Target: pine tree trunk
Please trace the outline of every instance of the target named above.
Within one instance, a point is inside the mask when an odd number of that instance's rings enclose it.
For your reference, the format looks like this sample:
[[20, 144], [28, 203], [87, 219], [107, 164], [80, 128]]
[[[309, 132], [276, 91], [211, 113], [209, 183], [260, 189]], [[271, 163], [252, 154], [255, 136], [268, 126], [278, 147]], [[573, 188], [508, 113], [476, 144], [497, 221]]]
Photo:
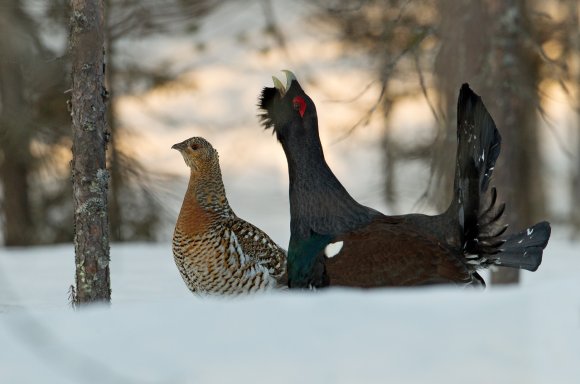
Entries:
[[72, 172], [75, 236], [74, 234], [76, 273], [76, 303], [86, 303], [98, 301], [109, 302], [110, 298], [108, 207], [107, 199], [108, 173], [106, 166], [106, 148], [107, 142], [104, 73], [104, 7], [103, 0], [72, 0], [70, 48], [72, 61], [72, 94], [71, 103], [72, 109], [73, 149]]
[[[490, 54], [491, 73], [485, 85], [487, 99], [484, 98], [502, 136], [502, 151], [494, 172], [500, 198], [506, 202], [505, 222], [510, 224], [511, 231], [522, 230], [544, 215], [544, 192], [541, 174], [541, 161], [539, 151], [539, 140], [535, 114], [538, 103], [537, 96], [538, 70], [537, 59], [522, 42], [527, 27], [525, 4], [519, 0], [494, 0], [488, 2], [490, 9], [490, 18], [496, 21], [491, 32], [492, 48]], [[499, 267], [492, 274], [491, 284], [503, 284], [518, 283], [520, 274], [519, 270]]]
[[26, 18], [20, 0], [10, 0], [2, 3], [4, 8], [0, 17], [0, 70], [0, 181], [3, 197], [0, 208], [3, 215], [2, 226], [3, 238], [5, 246], [21, 246], [33, 244], [37, 239], [29, 196], [29, 178], [33, 168], [33, 158], [30, 151], [33, 127], [31, 116], [31, 106], [25, 96], [26, 92], [25, 77], [22, 63], [38, 58], [33, 51], [27, 48], [28, 39], [33, 40], [36, 32]]
[[[532, 224], [544, 215], [544, 191], [540, 174], [541, 166], [535, 109], [537, 104], [536, 90], [538, 74], [536, 59], [522, 42], [525, 35], [525, 3], [519, 0], [488, 0], [484, 2], [473, 0], [448, 0], [437, 3], [443, 17], [440, 27], [443, 42], [436, 61], [435, 70], [448, 121], [443, 127], [454, 127], [457, 90], [462, 82], [468, 82], [480, 94], [494, 119], [502, 136], [502, 151], [495, 169], [492, 183], [497, 185], [501, 200], [507, 204], [504, 222], [509, 223], [511, 231], [518, 231]], [[436, 190], [451, 190], [449, 186], [453, 175], [452, 163], [451, 140], [455, 140], [455, 128], [440, 137], [450, 139], [443, 141], [437, 156], [441, 160], [433, 166], [438, 184]], [[518, 283], [519, 279], [519, 270], [499, 267], [492, 274], [492, 284]], [[444, 207], [448, 199], [444, 199], [440, 208]]]
[[456, 161], [455, 163], [457, 139], [456, 117], [458, 92], [462, 84], [468, 82], [477, 93], [481, 93], [481, 87], [478, 81], [485, 65], [484, 61], [485, 57], [484, 53], [488, 48], [487, 38], [483, 25], [490, 25], [484, 3], [479, 0], [444, 0], [436, 3], [442, 17], [439, 27], [439, 33], [442, 37], [441, 46], [435, 61], [434, 69], [436, 77], [436, 83], [441, 99], [442, 120], [438, 127], [438, 136], [432, 162], [433, 181], [432, 190], [437, 192], [433, 197], [437, 211], [442, 212], [448, 207], [453, 196], [453, 187]]
[[0, 181], [2, 185], [3, 194], [2, 209], [4, 217], [3, 230], [4, 242], [5, 246], [22, 246], [34, 243], [35, 234], [28, 191], [28, 177], [31, 173], [32, 159], [29, 148], [31, 139], [31, 134], [27, 120], [28, 112], [23, 96], [23, 74], [17, 63], [7, 61], [0, 64], [0, 98], [2, 102], [0, 113]]

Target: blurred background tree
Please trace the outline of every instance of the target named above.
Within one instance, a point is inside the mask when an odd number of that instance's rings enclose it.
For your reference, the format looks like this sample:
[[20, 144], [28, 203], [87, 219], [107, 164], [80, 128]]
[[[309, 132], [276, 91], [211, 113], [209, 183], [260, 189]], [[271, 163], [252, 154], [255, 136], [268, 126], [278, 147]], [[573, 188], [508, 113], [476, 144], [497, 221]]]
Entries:
[[[31, 16], [25, 12], [21, 0], [10, 0], [0, 4], [0, 49], [2, 53], [0, 65], [0, 178], [2, 187], [3, 235], [5, 245], [23, 245], [70, 240], [72, 235], [71, 189], [67, 176], [56, 172], [60, 165], [58, 159], [65, 147], [70, 146], [70, 130], [64, 92], [66, 88], [65, 61], [53, 53], [40, 38], [39, 26]], [[43, 188], [38, 188], [37, 180], [44, 179]], [[60, 222], [63, 217], [71, 218], [66, 224]]]
[[[456, 141], [456, 97], [461, 83], [468, 82], [483, 98], [502, 134], [502, 152], [495, 171], [495, 183], [508, 207], [506, 219], [512, 230], [517, 230], [546, 217], [546, 207], [543, 155], [540, 150], [539, 117], [547, 118], [541, 99], [546, 96], [546, 87], [557, 82], [577, 105], [578, 91], [569, 88], [578, 86], [578, 68], [572, 68], [570, 64], [578, 61], [578, 8], [576, 0], [556, 1], [520, 0], [432, 0], [410, 1], [406, 0], [343, 2], [321, 0], [319, 14], [323, 20], [336, 25], [341, 38], [351, 49], [368, 55], [377, 80], [381, 85], [380, 105], [386, 128], [384, 132], [385, 188], [387, 202], [395, 204], [396, 164], [421, 159], [430, 164], [431, 174], [429, 185], [423, 197], [438, 212], [448, 207], [452, 189]], [[395, 103], [403, 97], [421, 93], [428, 102], [437, 123], [435, 141], [411, 147], [399, 145], [390, 135], [389, 116]], [[492, 281], [498, 283], [518, 282], [518, 272], [499, 268], [493, 274]], [[575, 202], [571, 217], [578, 232], [578, 166], [571, 180]], [[572, 150], [580, 153], [579, 147]]]
[[[70, 10], [68, 1], [7, 0], [0, 5], [0, 50], [2, 54], [0, 66], [0, 180], [2, 187], [2, 226], [4, 245], [11, 246], [57, 243], [72, 241], [72, 193], [67, 162], [70, 158], [71, 137], [70, 120], [66, 105], [66, 90], [70, 88], [69, 67], [66, 43]], [[119, 142], [125, 133], [117, 123], [114, 96], [158, 86], [173, 79], [178, 75], [172, 67], [150, 68], [147, 62], [136, 60], [117, 61], [117, 45], [122, 39], [125, 43], [148, 36], [166, 33], [195, 33], [198, 21], [215, 5], [211, 0], [140, 1], [132, 0], [108, 1], [106, 41], [107, 45], [107, 88], [110, 92], [111, 106], [108, 112], [108, 124], [111, 137], [108, 153], [108, 165], [111, 173], [110, 204], [111, 241], [154, 240], [163, 219], [161, 205], [150, 190], [152, 180], [166, 179], [168, 175], [152, 174], [144, 169], [131, 154], [120, 149]]]
[[[147, 61], [137, 60], [122, 61], [119, 43], [130, 44], [132, 40], [141, 40], [147, 36], [162, 34], [194, 34], [198, 28], [199, 20], [209, 12], [217, 3], [213, 0], [176, 0], [172, 1], [106, 0], [108, 29], [107, 34], [107, 88], [113, 102], [109, 110], [108, 121], [111, 134], [114, 137], [128, 134], [119, 125], [116, 105], [114, 101], [116, 96], [150, 88], [161, 87], [179, 77], [179, 63], [174, 63], [159, 67], [152, 67]], [[112, 241], [154, 240], [163, 220], [162, 205], [151, 191], [150, 184], [169, 176], [161, 174], [152, 175], [147, 171], [127, 152], [123, 151], [118, 140], [112, 139], [109, 151], [109, 161], [111, 173], [110, 216]]]
[[[371, 74], [371, 84], [360, 84], [360, 88], [377, 94], [350, 132], [354, 134], [376, 119], [383, 128], [382, 149], [385, 169], [382, 175], [384, 196], [393, 213], [408, 213], [397, 190], [405, 181], [400, 170], [419, 162], [427, 171], [412, 177], [428, 180], [416, 211], [439, 212], [449, 204], [456, 144], [455, 113], [457, 93], [461, 83], [468, 82], [483, 97], [503, 135], [503, 151], [494, 176], [507, 207], [512, 231], [547, 217], [554, 223], [573, 224], [577, 236], [580, 232], [580, 135], [577, 130], [562, 131], [553, 127], [546, 107], [555, 88], [560, 90], [577, 113], [575, 128], [580, 120], [580, 32], [577, 0], [366, 0], [354, 1], [318, 0], [300, 2], [297, 7], [310, 22], [312, 38], [321, 46], [328, 41], [339, 41], [341, 53], [358, 70]], [[5, 0], [0, 6], [0, 169], [3, 240], [5, 245], [22, 245], [70, 241], [72, 216], [68, 160], [70, 156], [70, 120], [65, 105], [69, 84], [66, 42], [69, 13], [68, 0]], [[107, 0], [107, 88], [111, 95], [108, 122], [112, 139], [107, 156], [111, 174], [110, 203], [111, 240], [156, 240], [166, 214], [153, 188], [170, 180], [170, 174], [152, 172], [136, 161], [135, 148], [122, 144], [132, 142], [138, 133], [130, 130], [139, 124], [121, 121], [118, 100], [125, 95], [141, 95], [147, 90], [166, 88], [180, 82], [179, 76], [202, 62], [212, 41], [198, 41], [195, 60], [181, 61], [175, 57], [153, 62], [146, 52], [140, 56], [128, 54], [129, 47], [148, 39], [190, 37], [192, 44], [203, 22], [218, 9], [230, 5], [230, 20], [250, 8], [249, 3], [208, 0]], [[278, 49], [291, 68], [317, 56], [300, 61], [292, 51], [295, 32], [288, 28], [289, 14], [276, 13], [289, 10], [288, 2], [269, 0], [256, 0], [260, 14], [251, 15], [265, 25], [260, 34], [242, 33], [232, 38], [241, 46], [263, 50], [264, 69], [271, 63], [269, 53]], [[394, 133], [393, 114], [402, 101], [424, 99], [433, 116], [432, 135], [402, 142]], [[566, 186], [572, 198], [564, 213], [551, 208], [550, 171], [547, 167], [546, 138], [555, 139], [570, 168]], [[311, 87], [321, 87], [320, 82], [309, 74]], [[169, 111], [158, 119], [169, 119]], [[518, 276], [507, 276], [509, 282]]]

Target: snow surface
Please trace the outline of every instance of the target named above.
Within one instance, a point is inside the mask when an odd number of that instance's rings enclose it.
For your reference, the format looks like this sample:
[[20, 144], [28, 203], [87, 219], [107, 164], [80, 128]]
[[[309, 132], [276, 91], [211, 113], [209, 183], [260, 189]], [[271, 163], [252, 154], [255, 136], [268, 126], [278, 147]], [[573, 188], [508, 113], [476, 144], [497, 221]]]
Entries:
[[[236, 299], [197, 299], [186, 288], [174, 265], [169, 244], [113, 244], [111, 252], [112, 306], [73, 311], [68, 305], [67, 290], [74, 281], [74, 253], [71, 246], [0, 250], [0, 383], [309, 383], [580, 383], [580, 244], [565, 242], [563, 232], [555, 230], [542, 265], [536, 273], [523, 272], [521, 286], [477, 291], [449, 287], [361, 291], [335, 288], [314, 293], [287, 292]], [[274, 137], [258, 128], [255, 105], [260, 88], [271, 84], [270, 76], [283, 68], [293, 68], [317, 102], [326, 157], [339, 178], [356, 199], [385, 213], [394, 208], [385, 205], [382, 181], [375, 176], [382, 171], [381, 122], [357, 130], [349, 140], [338, 140], [378, 97], [377, 86], [356, 102], [336, 103], [360, 93], [370, 81], [364, 56], [345, 58], [334, 39], [312, 40], [321, 34], [307, 27], [299, 11], [305, 4], [274, 1], [276, 13], [288, 38], [288, 55], [272, 47], [269, 54], [261, 54], [263, 19], [256, 20], [260, 3], [228, 5], [212, 15], [202, 27], [199, 41], [211, 41], [203, 54], [192, 48], [196, 42], [170, 37], [129, 41], [118, 49], [138, 60], [151, 60], [152, 52], [159, 52], [160, 61], [178, 63], [175, 72], [183, 73], [179, 88], [117, 98], [121, 123], [144, 135], [137, 145], [148, 169], [176, 170], [187, 178], [187, 170], [178, 154], [170, 150], [171, 145], [193, 135], [204, 135], [219, 151], [228, 197], [236, 213], [263, 228], [284, 247], [289, 237], [286, 160]], [[398, 140], [432, 139], [433, 120], [424, 99], [399, 101], [391, 119], [392, 135]], [[401, 212], [407, 212], [425, 188], [415, 181], [429, 179], [423, 165], [400, 171]], [[564, 159], [549, 163], [552, 186], [560, 186], [567, 170]], [[165, 208], [174, 220], [187, 182], [182, 179], [179, 191], [168, 187], [175, 201]], [[557, 196], [551, 200], [568, 201], [565, 187]], [[249, 43], [241, 44], [237, 36], [247, 35]], [[420, 174], [408, 182], [405, 173]]]
[[74, 277], [74, 254], [71, 246], [0, 250], [0, 383], [268, 383], [427, 383], [580, 383], [580, 244], [567, 242], [556, 232], [537, 273], [524, 273], [521, 287], [491, 288], [485, 291], [447, 287], [412, 289], [384, 289], [378, 290], [332, 289], [314, 293], [298, 292], [277, 293], [236, 299], [201, 299], [189, 294], [173, 263], [169, 244], [132, 244], [111, 246], [112, 306], [73, 311], [67, 304], [67, 290]]

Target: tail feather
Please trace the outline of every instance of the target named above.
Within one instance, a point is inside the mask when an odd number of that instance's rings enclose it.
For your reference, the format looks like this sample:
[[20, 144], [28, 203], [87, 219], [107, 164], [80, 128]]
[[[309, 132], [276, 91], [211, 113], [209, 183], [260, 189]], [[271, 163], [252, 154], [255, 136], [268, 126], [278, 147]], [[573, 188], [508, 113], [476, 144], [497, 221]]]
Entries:
[[495, 205], [497, 200], [497, 191], [495, 187], [492, 187], [491, 192], [490, 199], [490, 203], [489, 203], [487, 208], [483, 210], [480, 214], [480, 219], [481, 219], [491, 212]]
[[[496, 207], [497, 192], [494, 187], [486, 198], [486, 193], [501, 147], [501, 137], [492, 118], [486, 109], [480, 97], [471, 90], [465, 83], [461, 88], [458, 101], [457, 124], [457, 138], [458, 142], [456, 164], [456, 171], [454, 184], [455, 196], [450, 212], [460, 224], [461, 242], [464, 246], [465, 253], [476, 254], [480, 246], [480, 236], [489, 236], [491, 229], [503, 214], [503, 206]], [[489, 201], [486, 209], [485, 201]]]
[[547, 245], [551, 232], [551, 228], [549, 223], [544, 221], [537, 224], [519, 233], [512, 235], [506, 239], [504, 244], [500, 248], [494, 263], [499, 265], [516, 268], [522, 268], [531, 271], [535, 271], [541, 263], [543, 250]]
[[470, 175], [479, 179], [479, 190], [483, 192], [487, 191], [489, 184], [496, 162], [501, 150], [501, 136], [492, 118], [481, 99], [481, 97], [476, 94], [469, 88], [468, 84], [464, 84], [461, 88], [458, 103], [458, 144], [459, 142], [458, 154], [462, 155], [461, 160], [464, 164], [467, 159], [474, 162], [478, 171], [477, 175]]
[[493, 187], [488, 191], [490, 181], [501, 147], [501, 137], [492, 118], [486, 109], [480, 97], [471, 90], [465, 83], [461, 88], [458, 103], [458, 143], [455, 180], [455, 199], [448, 212], [460, 225], [460, 238], [467, 263], [475, 268], [479, 268], [491, 265], [499, 265], [536, 271], [542, 260], [542, 253], [548, 242], [551, 231], [549, 222], [541, 222], [519, 233], [505, 237], [502, 237], [508, 226], [502, 223], [502, 218], [505, 208], [505, 203], [497, 204], [497, 190]]
[[493, 230], [495, 224], [499, 222], [505, 211], [505, 207], [506, 207], [505, 203], [501, 203], [498, 207], [492, 207], [495, 209], [490, 210], [486, 215], [482, 215], [479, 217], [478, 224], [481, 227], [488, 229], [488, 228]]
[[495, 229], [495, 232], [491, 232], [491, 233], [487, 235], [483, 235], [479, 236], [479, 240], [482, 241], [487, 241], [494, 238], [497, 238], [505, 233], [509, 226], [507, 224], [502, 227], [500, 227], [497, 229]]

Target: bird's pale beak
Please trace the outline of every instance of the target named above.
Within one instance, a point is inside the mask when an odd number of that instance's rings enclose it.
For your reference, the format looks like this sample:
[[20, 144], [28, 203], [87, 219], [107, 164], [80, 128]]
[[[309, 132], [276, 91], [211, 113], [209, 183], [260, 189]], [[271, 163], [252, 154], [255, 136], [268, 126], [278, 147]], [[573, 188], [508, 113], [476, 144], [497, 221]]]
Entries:
[[173, 145], [173, 146], [170, 148], [175, 149], [181, 152], [182, 151], [186, 148], [187, 148], [187, 144], [186, 141], [181, 142]]
[[284, 86], [280, 80], [274, 76], [272, 76], [272, 81], [273, 79], [274, 86], [279, 92], [282, 97], [284, 96], [287, 91], [290, 87], [293, 80], [297, 80], [295, 75], [289, 70], [282, 70], [282, 72], [284, 72], [286, 76], [286, 86]]

